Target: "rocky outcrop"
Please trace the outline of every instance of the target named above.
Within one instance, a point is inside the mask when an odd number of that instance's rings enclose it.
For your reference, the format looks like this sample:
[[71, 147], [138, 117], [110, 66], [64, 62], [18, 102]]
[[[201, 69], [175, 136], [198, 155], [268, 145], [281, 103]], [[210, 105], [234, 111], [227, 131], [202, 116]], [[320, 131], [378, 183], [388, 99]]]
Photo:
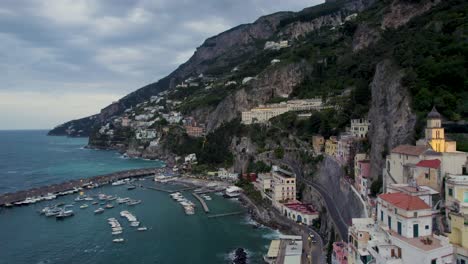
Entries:
[[280, 32], [279, 36], [288, 38], [293, 39], [297, 39], [306, 35], [311, 32], [315, 31], [325, 26], [334, 27], [341, 25], [344, 21], [344, 15], [341, 11], [333, 14], [319, 17], [310, 21], [304, 22], [295, 22], [288, 25]]
[[371, 164], [371, 175], [375, 178], [381, 175], [384, 164], [385, 157], [391, 149], [400, 144], [411, 143], [414, 141], [414, 129], [416, 121], [416, 117], [410, 107], [411, 99], [408, 91], [401, 83], [404, 73], [391, 60], [386, 60], [377, 64], [374, 77], [371, 86], [372, 99], [369, 114], [369, 118], [371, 121], [371, 125], [369, 133], [369, 140], [371, 144], [370, 158]]
[[382, 29], [392, 28], [393, 29], [397, 28], [405, 24], [415, 17], [423, 14], [442, 1], [440, 0], [424, 0], [420, 1], [398, 0], [394, 0], [391, 4], [389, 8], [389, 12], [384, 15], [381, 26]]
[[355, 32], [353, 37], [352, 48], [354, 52], [355, 52], [359, 51], [368, 47], [379, 40], [381, 35], [380, 36], [380, 32], [376, 29], [368, 25], [363, 23], [364, 24], [359, 24]]

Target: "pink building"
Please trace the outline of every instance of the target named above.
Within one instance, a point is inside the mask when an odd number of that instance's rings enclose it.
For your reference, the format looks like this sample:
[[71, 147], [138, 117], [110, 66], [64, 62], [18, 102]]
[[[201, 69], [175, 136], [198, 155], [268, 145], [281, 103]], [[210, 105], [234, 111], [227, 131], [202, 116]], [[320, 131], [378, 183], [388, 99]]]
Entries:
[[347, 243], [343, 242], [334, 242], [333, 244], [332, 263], [333, 264], [347, 264], [348, 262], [348, 258]]
[[367, 197], [369, 193], [370, 183], [369, 179], [370, 177], [370, 161], [368, 160], [362, 160], [357, 163], [358, 165], [357, 171], [358, 173], [356, 181], [357, 188], [362, 197], [366, 198]]

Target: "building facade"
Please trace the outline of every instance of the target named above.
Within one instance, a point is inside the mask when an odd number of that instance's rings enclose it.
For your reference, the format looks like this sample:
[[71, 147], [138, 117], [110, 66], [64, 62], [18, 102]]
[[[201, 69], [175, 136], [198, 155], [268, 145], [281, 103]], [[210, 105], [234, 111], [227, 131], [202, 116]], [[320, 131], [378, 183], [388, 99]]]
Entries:
[[351, 132], [354, 137], [359, 138], [367, 138], [367, 135], [369, 130], [370, 124], [370, 120], [369, 120], [365, 118], [362, 118], [358, 119], [351, 119]]

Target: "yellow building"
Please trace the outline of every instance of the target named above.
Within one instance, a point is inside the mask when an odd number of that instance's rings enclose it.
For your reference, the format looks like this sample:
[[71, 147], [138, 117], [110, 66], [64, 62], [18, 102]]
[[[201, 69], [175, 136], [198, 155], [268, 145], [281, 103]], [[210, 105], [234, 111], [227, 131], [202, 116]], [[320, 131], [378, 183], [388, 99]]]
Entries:
[[271, 184], [272, 194], [272, 198], [274, 201], [282, 203], [283, 202], [294, 201], [296, 198], [296, 179], [294, 174], [290, 172], [284, 170], [276, 166], [273, 166], [272, 171], [272, 179]]
[[447, 209], [452, 212], [459, 213], [468, 214], [468, 176], [454, 175], [450, 175], [446, 177], [445, 192], [445, 205]]
[[315, 135], [313, 136], [312, 137], [312, 141], [313, 149], [316, 154], [321, 153], [325, 143], [324, 137], [320, 135]]
[[432, 148], [434, 150], [438, 152], [452, 152], [456, 151], [456, 141], [449, 141], [445, 139], [444, 128], [442, 128], [441, 120], [441, 116], [438, 112], [434, 106], [433, 109], [429, 113], [427, 117], [427, 123], [425, 131], [425, 137], [426, 141]]
[[325, 141], [325, 153], [330, 156], [336, 156], [338, 146], [338, 142], [336, 137], [332, 136], [330, 138]]
[[450, 241], [454, 246], [454, 250], [456, 255], [456, 259], [457, 259], [456, 263], [468, 263], [468, 219], [467, 215], [465, 215], [458, 213], [450, 213], [451, 232], [448, 236]]

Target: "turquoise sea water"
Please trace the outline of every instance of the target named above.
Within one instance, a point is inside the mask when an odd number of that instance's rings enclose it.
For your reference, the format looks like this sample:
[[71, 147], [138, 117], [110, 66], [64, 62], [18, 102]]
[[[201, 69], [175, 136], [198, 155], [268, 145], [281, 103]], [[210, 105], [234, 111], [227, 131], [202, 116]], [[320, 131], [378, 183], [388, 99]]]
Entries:
[[[141, 204], [135, 206], [117, 205], [112, 209], [107, 209], [102, 215], [93, 215], [97, 205], [90, 205], [85, 210], [78, 207], [84, 202], [74, 203], [75, 195], [62, 197], [52, 201], [38, 203], [28, 206], [0, 209], [0, 263], [172, 263], [230, 263], [233, 251], [238, 247], [244, 247], [249, 253], [249, 263], [261, 263], [262, 256], [266, 251], [270, 239], [277, 234], [268, 228], [253, 229], [251, 222], [246, 215], [241, 215], [209, 219], [198, 205], [195, 215], [186, 216], [180, 205], [171, 199], [167, 194], [148, 189], [127, 190], [125, 186], [105, 186], [85, 192], [92, 195], [102, 193], [143, 200]], [[126, 169], [159, 166], [161, 162], [133, 159], [124, 159], [114, 152], [83, 149], [86, 139], [45, 136], [46, 131], [0, 131], [0, 193], [13, 191], [71, 179], [91, 176]], [[75, 216], [60, 221], [40, 215], [37, 211], [46, 205], [61, 202], [74, 205]], [[207, 201], [212, 214], [237, 211], [243, 209], [237, 201], [228, 200], [213, 194], [213, 201]], [[126, 241], [121, 244], [112, 243], [111, 229], [106, 219], [110, 217], [116, 217], [124, 228], [122, 236]], [[139, 232], [129, 226], [126, 220], [118, 215], [121, 210], [130, 210], [149, 231]], [[189, 193], [183, 193], [186, 197], [199, 204]], [[141, 181], [145, 185], [154, 185], [154, 181]]]

